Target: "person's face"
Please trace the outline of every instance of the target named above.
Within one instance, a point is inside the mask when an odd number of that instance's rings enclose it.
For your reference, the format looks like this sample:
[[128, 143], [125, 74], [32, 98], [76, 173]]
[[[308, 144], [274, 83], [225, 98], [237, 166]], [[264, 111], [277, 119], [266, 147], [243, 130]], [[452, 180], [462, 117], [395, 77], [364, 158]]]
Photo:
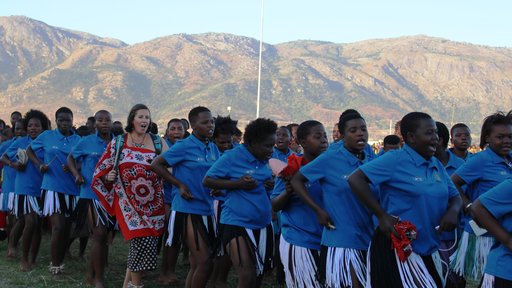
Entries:
[[279, 127], [276, 133], [276, 148], [282, 151], [287, 151], [290, 144], [291, 138], [291, 136], [288, 129], [283, 127], [280, 128]]
[[72, 127], [73, 123], [73, 116], [69, 113], [64, 113], [66, 112], [57, 114], [57, 120], [56, 118], [57, 126], [57, 127], [61, 133], [66, 135], [67, 134], [69, 133]]
[[276, 142], [276, 135], [274, 134], [270, 134], [272, 135], [268, 135], [261, 141], [252, 143], [251, 145], [248, 145], [248, 148], [251, 153], [256, 158], [261, 161], [266, 160], [271, 158], [273, 152], [273, 148]]
[[305, 140], [302, 140], [300, 144], [303, 148], [305, 153], [309, 153], [311, 156], [316, 157], [326, 150], [328, 147], [328, 141], [326, 132], [323, 125], [318, 125], [311, 128]]
[[214, 132], [215, 124], [211, 112], [206, 111], [198, 114], [196, 121], [192, 124], [192, 128], [196, 134], [199, 138], [207, 139], [212, 137]]
[[113, 126], [111, 117], [110, 113], [100, 112], [95, 115], [96, 122], [95, 125], [95, 129], [94, 129], [90, 131], [94, 131], [97, 130], [99, 134], [109, 134], [112, 129]]
[[135, 112], [135, 116], [132, 122], [133, 127], [133, 131], [138, 134], [142, 134], [146, 133], [149, 128], [149, 127], [151, 120], [150, 111], [147, 109], [140, 109]]
[[169, 124], [167, 131], [167, 136], [171, 143], [175, 143], [178, 140], [183, 139], [185, 132], [184, 127], [181, 121], [174, 121]]
[[470, 147], [471, 143], [472, 140], [471, 135], [469, 128], [461, 127], [453, 129], [452, 134], [451, 142], [456, 150], [461, 150], [465, 151]]
[[437, 128], [434, 119], [420, 119], [418, 127], [414, 133], [408, 133], [407, 137], [409, 138], [408, 144], [419, 154], [426, 159], [428, 159], [434, 155], [436, 151], [439, 138], [437, 132]]
[[334, 142], [336, 142], [340, 140], [341, 136], [339, 131], [338, 124], [335, 124], [332, 131], [332, 137]]
[[22, 121], [17, 121], [14, 126], [15, 128], [14, 132], [16, 137], [25, 136], [26, 136], [27, 133]]
[[215, 142], [220, 152], [225, 152], [223, 151], [229, 150], [233, 148], [233, 144], [232, 135], [230, 134], [218, 134], [215, 138]]
[[486, 137], [486, 141], [489, 146], [494, 152], [500, 156], [505, 157], [510, 154], [512, 146], [512, 125], [494, 125], [491, 129], [490, 135]]
[[16, 113], [14, 114], [12, 114], [10, 118], [10, 121], [12, 126], [15, 127], [15, 123], [21, 119], [21, 115], [20, 115]]
[[33, 139], [34, 139], [43, 131], [43, 127], [41, 123], [40, 119], [36, 118], [30, 118], [27, 124], [27, 131], [29, 136]]
[[345, 142], [345, 147], [350, 151], [354, 153], [358, 153], [362, 151], [367, 144], [368, 140], [368, 133], [366, 124], [363, 119], [354, 119], [346, 122], [344, 131], [341, 135]]
[[400, 145], [399, 143], [397, 144], [384, 144], [383, 150], [385, 151], [383, 152], [388, 152], [388, 151], [400, 149]]
[[96, 130], [97, 126], [93, 121], [89, 120], [87, 120], [86, 125], [91, 133], [92, 133], [96, 131], [95, 128]]

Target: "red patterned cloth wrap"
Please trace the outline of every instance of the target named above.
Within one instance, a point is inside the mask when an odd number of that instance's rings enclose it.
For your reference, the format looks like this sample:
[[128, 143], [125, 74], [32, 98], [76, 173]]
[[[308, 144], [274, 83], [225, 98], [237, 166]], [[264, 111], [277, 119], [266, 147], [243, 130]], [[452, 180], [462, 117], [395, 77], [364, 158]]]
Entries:
[[161, 178], [152, 171], [150, 164], [157, 155], [154, 151], [143, 148], [128, 147], [125, 141], [120, 153], [118, 168], [118, 176], [113, 183], [107, 183], [101, 178], [114, 169], [115, 155], [115, 138], [107, 147], [96, 167], [91, 186], [108, 213], [116, 217], [125, 240], [141, 237], [162, 235], [164, 231], [164, 217], [165, 211], [164, 204], [163, 183]]
[[417, 238], [417, 230], [415, 226], [411, 222], [407, 221], [398, 221], [394, 226], [395, 230], [400, 236], [400, 238], [396, 237], [395, 234], [391, 233], [392, 245], [396, 252], [401, 262], [405, 262], [412, 252], [413, 250], [411, 244], [411, 242]]
[[303, 157], [304, 156], [297, 156], [296, 154], [292, 153], [288, 158], [288, 164], [279, 174], [279, 176], [285, 178], [289, 178], [293, 176], [300, 168], [302, 166], [308, 163], [307, 162]]

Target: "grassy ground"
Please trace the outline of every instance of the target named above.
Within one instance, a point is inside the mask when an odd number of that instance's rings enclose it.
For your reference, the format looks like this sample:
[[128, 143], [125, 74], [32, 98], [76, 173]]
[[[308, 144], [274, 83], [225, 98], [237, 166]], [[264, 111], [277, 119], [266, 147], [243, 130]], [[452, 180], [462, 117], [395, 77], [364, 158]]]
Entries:
[[[44, 234], [37, 264], [31, 272], [21, 272], [19, 268], [19, 257], [15, 260], [8, 260], [5, 258], [7, 247], [7, 241], [0, 242], [0, 287], [53, 287], [57, 288], [72, 287], [93, 287], [85, 283], [85, 274], [87, 262], [74, 257], [65, 259], [65, 273], [61, 276], [51, 276], [48, 271], [47, 267], [50, 261], [49, 256], [49, 249], [50, 235]], [[118, 233], [113, 244], [109, 249], [109, 266], [106, 270], [106, 275], [107, 287], [122, 287], [123, 280], [125, 273], [128, 248], [128, 242], [127, 244]], [[144, 278], [145, 287], [183, 287], [185, 277], [189, 267], [184, 263], [181, 255], [178, 264], [177, 273], [180, 280], [180, 284], [173, 286], [165, 286], [157, 284], [158, 271], [150, 271]], [[273, 285], [274, 281], [271, 275], [265, 277], [262, 287], [280, 287]], [[229, 287], [236, 287], [236, 276], [233, 272], [230, 275]], [[71, 251], [73, 255], [78, 255], [78, 241], [74, 242]], [[478, 286], [474, 283], [468, 283], [467, 288], [475, 288]], [[18, 250], [18, 256], [22, 252]]]

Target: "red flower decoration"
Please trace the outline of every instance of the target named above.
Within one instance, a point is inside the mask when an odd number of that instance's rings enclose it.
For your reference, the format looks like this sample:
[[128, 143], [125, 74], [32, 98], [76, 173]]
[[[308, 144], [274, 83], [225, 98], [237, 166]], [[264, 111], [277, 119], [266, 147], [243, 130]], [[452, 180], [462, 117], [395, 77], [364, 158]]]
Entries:
[[304, 158], [303, 160], [303, 156], [298, 156], [295, 154], [291, 154], [288, 158], [288, 164], [279, 174], [279, 176], [284, 177], [284, 178], [293, 176], [300, 168], [302, 166], [306, 164]]
[[412, 252], [411, 242], [417, 238], [417, 231], [415, 226], [411, 222], [407, 221], [400, 221], [394, 225], [395, 229], [400, 236], [400, 238], [396, 237], [395, 234], [391, 233], [392, 245], [396, 252], [401, 262], [405, 262]]

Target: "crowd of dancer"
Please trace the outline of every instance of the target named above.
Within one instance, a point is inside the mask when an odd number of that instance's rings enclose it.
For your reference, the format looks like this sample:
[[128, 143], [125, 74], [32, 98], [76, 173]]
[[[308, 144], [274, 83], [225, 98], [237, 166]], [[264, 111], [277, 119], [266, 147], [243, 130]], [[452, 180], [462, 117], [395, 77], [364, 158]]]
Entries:
[[[104, 273], [113, 232], [118, 229], [129, 244], [124, 287], [143, 287], [144, 271], [157, 269], [157, 255], [162, 252], [159, 282], [165, 285], [182, 283], [186, 287], [226, 287], [230, 269], [238, 275], [238, 287], [259, 287], [264, 274], [274, 269], [277, 283], [290, 287], [464, 287], [467, 280], [480, 283], [480, 287], [512, 287], [512, 113], [497, 112], [484, 118], [480, 135], [480, 152], [472, 154], [468, 150], [472, 143], [470, 128], [461, 122], [449, 128], [422, 112], [407, 113], [397, 125], [395, 134], [384, 137], [382, 150], [375, 153], [368, 143], [369, 132], [364, 118], [357, 110], [349, 109], [342, 113], [333, 130], [333, 139], [330, 144], [323, 124], [314, 120], [279, 127], [272, 119], [259, 118], [252, 121], [241, 131], [230, 117], [214, 116], [207, 107], [198, 106], [189, 111], [188, 119], [171, 119], [162, 138], [147, 106], [138, 103], [129, 111], [125, 128], [106, 111], [101, 109], [80, 128], [73, 128], [73, 111], [63, 106], [55, 112], [55, 130], [47, 116], [39, 110], [11, 114], [11, 126], [0, 120], [1, 136], [2, 188], [0, 196], [0, 239], [8, 239], [7, 259], [15, 259], [21, 245], [20, 269], [29, 272], [35, 264], [41, 240], [42, 220], [49, 219], [51, 235], [49, 272], [53, 275], [64, 274], [64, 257], [74, 238], [80, 238], [80, 254], [84, 253], [88, 237], [92, 243], [86, 276], [89, 283], [99, 288], [105, 285]], [[178, 279], [175, 271], [180, 251], [189, 259], [190, 267], [186, 279]]]

